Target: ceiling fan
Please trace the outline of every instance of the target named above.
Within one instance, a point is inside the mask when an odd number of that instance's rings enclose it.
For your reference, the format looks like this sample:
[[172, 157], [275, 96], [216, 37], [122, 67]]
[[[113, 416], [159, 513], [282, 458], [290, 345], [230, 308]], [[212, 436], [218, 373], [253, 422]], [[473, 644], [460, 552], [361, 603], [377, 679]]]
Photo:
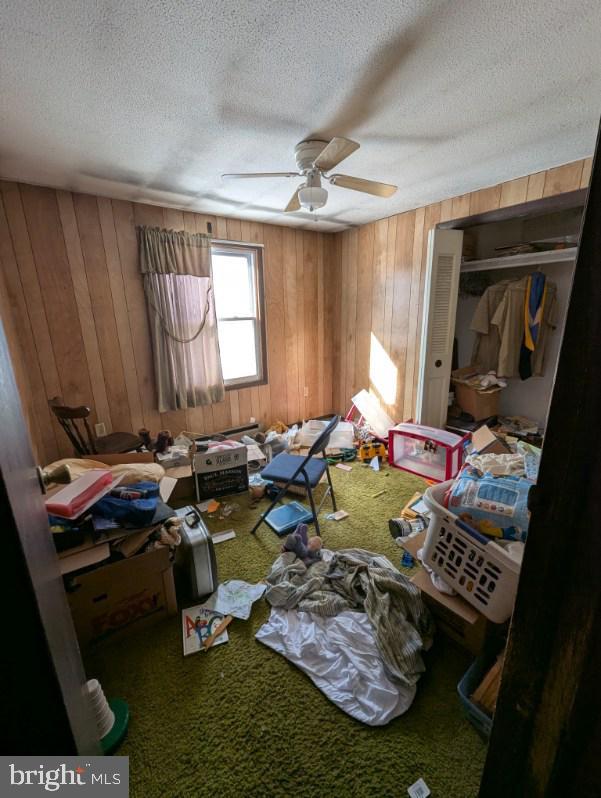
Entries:
[[335, 137], [328, 142], [315, 139], [304, 140], [295, 146], [295, 156], [299, 172], [223, 174], [221, 178], [250, 179], [248, 178], [305, 177], [304, 182], [297, 188], [284, 211], [293, 212], [303, 208], [313, 211], [324, 206], [327, 201], [328, 193], [321, 185], [322, 178], [334, 185], [382, 197], [390, 197], [396, 192], [397, 186], [340, 174], [326, 174], [361, 146], [352, 140], [341, 137]]

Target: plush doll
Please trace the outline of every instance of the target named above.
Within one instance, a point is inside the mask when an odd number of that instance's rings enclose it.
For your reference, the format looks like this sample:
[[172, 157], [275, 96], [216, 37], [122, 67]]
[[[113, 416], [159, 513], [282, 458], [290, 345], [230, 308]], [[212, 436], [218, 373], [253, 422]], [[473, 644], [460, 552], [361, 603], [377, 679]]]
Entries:
[[181, 542], [181, 535], [182, 519], [176, 516], [166, 520], [160, 529], [159, 534], [159, 542], [165, 546], [178, 546]]
[[308, 537], [308, 528], [306, 524], [299, 524], [295, 532], [288, 535], [282, 549], [283, 552], [292, 552], [308, 566], [321, 559], [322, 539], [318, 536]]

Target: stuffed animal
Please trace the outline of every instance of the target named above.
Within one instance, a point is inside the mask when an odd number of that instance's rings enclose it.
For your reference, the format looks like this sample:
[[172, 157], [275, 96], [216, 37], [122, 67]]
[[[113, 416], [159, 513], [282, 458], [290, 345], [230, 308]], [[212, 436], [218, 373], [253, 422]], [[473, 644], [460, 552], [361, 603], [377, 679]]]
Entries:
[[181, 530], [183, 522], [181, 518], [175, 516], [166, 520], [159, 530], [159, 542], [164, 546], [178, 546], [181, 542]]
[[299, 524], [295, 532], [288, 535], [282, 549], [283, 552], [292, 552], [308, 566], [321, 559], [322, 539], [318, 536], [308, 537], [308, 528], [306, 524]]

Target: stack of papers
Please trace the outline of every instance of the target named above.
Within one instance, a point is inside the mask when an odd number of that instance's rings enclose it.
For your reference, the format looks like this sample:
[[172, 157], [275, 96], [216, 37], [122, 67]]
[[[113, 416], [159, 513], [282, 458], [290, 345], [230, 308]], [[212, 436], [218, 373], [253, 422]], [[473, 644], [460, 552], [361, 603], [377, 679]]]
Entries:
[[250, 616], [253, 603], [262, 596], [266, 589], [266, 584], [250, 584], [240, 580], [231, 580], [219, 585], [215, 593], [206, 601], [204, 606], [208, 607], [224, 615], [230, 615], [238, 619], [247, 620]]

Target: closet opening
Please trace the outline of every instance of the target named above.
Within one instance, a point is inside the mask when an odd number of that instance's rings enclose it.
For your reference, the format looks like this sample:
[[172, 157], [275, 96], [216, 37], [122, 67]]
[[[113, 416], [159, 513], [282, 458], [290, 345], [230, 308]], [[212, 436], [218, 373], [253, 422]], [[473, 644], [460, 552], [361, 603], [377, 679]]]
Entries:
[[[422, 423], [466, 434], [487, 423], [540, 446], [544, 437], [572, 284], [586, 192], [576, 191], [556, 197], [543, 199], [440, 224], [430, 232], [418, 394], [418, 418]], [[444, 298], [439, 286], [445, 285]]]

